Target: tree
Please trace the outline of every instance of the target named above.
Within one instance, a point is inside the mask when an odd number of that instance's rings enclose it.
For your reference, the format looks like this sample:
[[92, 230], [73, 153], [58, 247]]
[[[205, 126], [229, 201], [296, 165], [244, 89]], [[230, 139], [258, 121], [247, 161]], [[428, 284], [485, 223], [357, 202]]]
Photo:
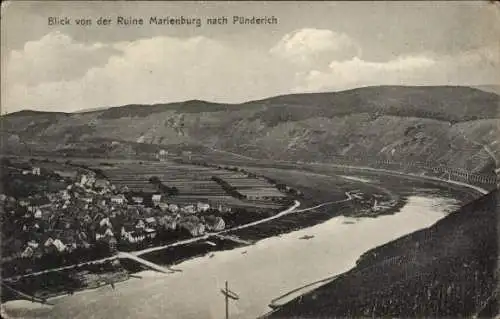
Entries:
[[167, 194], [172, 195], [178, 195], [179, 193], [179, 192], [178, 188], [174, 186], [175, 187], [171, 187], [169, 190], [169, 193]]
[[156, 185], [161, 184], [161, 179], [160, 181], [159, 177], [155, 176], [151, 176], [149, 179], [149, 182], [154, 185]]
[[11, 166], [11, 161], [7, 158], [2, 158], [1, 163], [2, 165], [7, 166]]
[[106, 177], [104, 173], [101, 169], [95, 169], [93, 170], [97, 177], [100, 178], [106, 178]]
[[286, 185], [281, 183], [277, 184], [276, 183], [276, 188], [281, 191], [287, 190], [286, 189]]

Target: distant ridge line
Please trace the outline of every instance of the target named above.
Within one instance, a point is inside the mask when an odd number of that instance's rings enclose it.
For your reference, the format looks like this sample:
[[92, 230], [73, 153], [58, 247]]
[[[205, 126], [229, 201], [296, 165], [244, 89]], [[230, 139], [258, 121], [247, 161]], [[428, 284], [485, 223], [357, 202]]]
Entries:
[[[18, 115], [29, 113], [46, 114], [55, 114], [66, 115], [92, 113], [96, 113], [112, 109], [132, 107], [138, 107], [179, 106], [184, 104], [197, 103], [201, 103], [209, 105], [241, 106], [265, 102], [275, 99], [308, 95], [313, 96], [353, 92], [361, 90], [392, 88], [413, 88], [418, 89], [445, 88], [467, 88], [481, 91], [485, 93], [500, 95], [500, 85], [438, 85], [434, 86], [430, 85], [371, 85], [365, 86], [334, 91], [306, 92], [290, 93], [280, 94], [263, 98], [236, 103], [220, 102], [196, 99], [191, 99], [180, 101], [153, 103], [137, 103], [112, 106], [105, 106], [81, 109], [72, 112], [50, 111], [27, 109], [1, 114], [0, 117]], [[496, 89], [487, 89], [487, 87], [499, 87]]]

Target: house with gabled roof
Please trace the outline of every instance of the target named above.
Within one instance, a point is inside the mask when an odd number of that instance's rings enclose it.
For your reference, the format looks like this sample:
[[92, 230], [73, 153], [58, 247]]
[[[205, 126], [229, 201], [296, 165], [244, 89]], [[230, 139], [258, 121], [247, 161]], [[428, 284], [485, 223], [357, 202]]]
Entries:
[[121, 235], [122, 237], [126, 236], [134, 231], [135, 231], [135, 226], [133, 225], [128, 224], [124, 224], [121, 228]]
[[41, 175], [41, 168], [39, 167], [33, 167], [32, 169], [32, 173], [33, 175], [37, 175], [37, 176]]
[[23, 199], [21, 200], [19, 200], [18, 203], [21, 207], [28, 207], [30, 204], [29, 200]]
[[97, 221], [101, 221], [104, 217], [105, 219], [105, 215], [103, 213], [99, 212], [95, 214], [92, 219], [97, 222]]
[[79, 200], [85, 203], [89, 203], [89, 204], [93, 202], [93, 198], [89, 196], [83, 196], [79, 198]]
[[164, 215], [158, 219], [158, 224], [164, 228], [165, 229], [176, 229], [177, 223], [177, 221], [169, 215]]
[[177, 213], [179, 210], [179, 206], [175, 204], [169, 204], [168, 206], [168, 210], [172, 212]]
[[80, 247], [89, 248], [90, 246], [89, 242], [88, 244], [89, 237], [85, 232], [81, 231], [77, 233], [76, 239], [76, 243], [78, 247]]
[[189, 214], [193, 214], [197, 211], [196, 210], [194, 205], [188, 205], [186, 206], [185, 206], [180, 209], [182, 213]]
[[79, 184], [84, 187], [90, 187], [95, 183], [96, 179], [94, 175], [95, 174], [89, 173], [87, 174], [83, 174], [81, 175]]
[[132, 202], [138, 205], [139, 205], [143, 204], [144, 198], [141, 196], [132, 196]]
[[84, 220], [82, 221], [86, 224], [90, 224], [92, 221], [92, 219], [89, 214], [85, 214], [85, 215], [82, 220]]
[[44, 247], [51, 247], [49, 246], [53, 245], [54, 239], [52, 237], [48, 237], [45, 241], [44, 243]]
[[103, 229], [102, 228], [98, 230], [97, 229], [95, 236], [96, 240], [102, 240], [107, 238], [108, 237], [114, 237], [114, 234], [111, 228], [107, 228]]
[[59, 196], [62, 200], [66, 200], [64, 201], [71, 199], [71, 196], [69, 192], [67, 191], [69, 190], [62, 190], [59, 192]]
[[99, 178], [95, 180], [94, 187], [97, 188], [101, 189], [105, 189], [109, 188], [110, 182], [108, 180], [100, 178]]
[[37, 219], [41, 219], [42, 217], [42, 211], [40, 209], [36, 209], [34, 213], [34, 218]]
[[162, 196], [161, 194], [153, 194], [151, 200], [152, 198], [152, 203], [155, 205], [157, 205], [161, 202]]
[[66, 245], [59, 239], [55, 239], [53, 243], [53, 244], [57, 249], [60, 253], [61, 252], [66, 250]]
[[190, 234], [195, 237], [198, 236], [203, 235], [205, 232], [205, 225], [201, 223], [195, 222], [184, 222], [180, 224], [181, 227], [189, 231]]
[[155, 238], [157, 233], [155, 229], [151, 228], [145, 228], [144, 231], [145, 237], [148, 239], [153, 239]]
[[21, 252], [21, 257], [24, 258], [29, 258], [33, 256], [35, 252], [35, 251], [32, 247], [28, 246], [23, 250], [22, 254]]
[[144, 220], [144, 221], [147, 227], [153, 228], [156, 227], [157, 223], [157, 219], [154, 217], [149, 217]]
[[145, 222], [141, 219], [139, 220], [138, 220], [135, 226], [136, 228], [143, 229], [146, 227]]
[[222, 217], [216, 216], [208, 216], [205, 218], [205, 222], [207, 226], [207, 229], [211, 231], [220, 231], [225, 229], [225, 222]]
[[27, 244], [28, 246], [33, 248], [34, 249], [38, 248], [39, 247], [39, 243], [38, 242], [34, 240], [31, 240], [27, 242]]
[[161, 211], [165, 211], [168, 210], [169, 206], [169, 204], [164, 202], [159, 202], [157, 206], [159, 207]]
[[114, 234], [111, 228], [107, 228], [104, 234], [105, 237], [114, 237]]
[[120, 205], [126, 203], [126, 199], [124, 195], [123, 194], [120, 194], [116, 195], [112, 195], [110, 199], [111, 203], [118, 204]]
[[144, 233], [143, 230], [138, 230], [134, 227], [131, 227], [130, 225], [126, 225], [122, 227], [121, 232], [121, 236], [122, 238], [130, 243], [135, 243], [143, 241], [146, 238]]
[[107, 227], [111, 228], [112, 226], [112, 225], [109, 218], [108, 217], [104, 217], [106, 218], [101, 219], [99, 223], [99, 226], [102, 227]]
[[114, 236], [110, 237], [106, 237], [105, 241], [108, 243], [109, 249], [112, 252], [116, 252], [117, 248], [117, 246], [118, 242]]
[[200, 212], [205, 212], [210, 209], [210, 205], [208, 203], [204, 203], [198, 202], [196, 208], [197, 211]]

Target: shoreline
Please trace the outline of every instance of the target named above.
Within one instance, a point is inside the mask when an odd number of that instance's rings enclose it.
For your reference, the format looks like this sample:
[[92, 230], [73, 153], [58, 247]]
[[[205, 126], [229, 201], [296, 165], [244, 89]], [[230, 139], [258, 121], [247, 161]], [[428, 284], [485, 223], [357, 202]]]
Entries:
[[[264, 219], [233, 227], [233, 228], [213, 233], [208, 233], [202, 236], [182, 240], [164, 245], [131, 252], [130, 253], [137, 256], [153, 253], [157, 251], [164, 250], [174, 247], [196, 243], [218, 235], [224, 234], [264, 223], [284, 216], [294, 211], [301, 203], [295, 199], [293, 204], [277, 214]], [[14, 279], [19, 279], [27, 277], [34, 277], [48, 273], [69, 270], [81, 266], [80, 264], [76, 265], [65, 266], [55, 270], [46, 270], [31, 274], [24, 275], [18, 278], [14, 277], [4, 278], [7, 282], [12, 283]], [[54, 296], [43, 298], [45, 301], [50, 302], [56, 299], [76, 293], [88, 290], [93, 290], [110, 284], [106, 283], [95, 287], [86, 287], [78, 288], [71, 293], [67, 292], [56, 293]], [[107, 262], [111, 260], [120, 259], [117, 255], [87, 262], [85, 264], [98, 264]], [[167, 269], [175, 265], [194, 258], [199, 257], [195, 255], [177, 260], [172, 265], [166, 265]], [[131, 275], [136, 275], [143, 271], [128, 271], [128, 278], [116, 282], [121, 282], [130, 280]], [[6, 302], [23, 300], [29, 302], [29, 300], [23, 299], [10, 299]], [[36, 292], [22, 292], [36, 297]], [[107, 274], [111, 277], [120, 271], [118, 271]], [[106, 278], [102, 280], [106, 281]]]
[[[360, 256], [355, 266], [324, 283], [291, 298], [284, 299], [308, 285], [295, 289], [272, 300], [270, 304], [272, 310], [258, 317], [259, 319], [310, 316], [322, 316], [326, 314], [338, 317], [349, 316], [377, 317], [440, 316], [481, 317], [492, 311], [496, 313], [495, 309], [485, 309], [495, 293], [495, 285], [490, 285], [496, 277], [494, 268], [488, 268], [497, 259], [490, 254], [496, 250], [496, 226], [499, 193], [496, 189], [466, 205], [460, 206], [431, 225], [369, 250]], [[446, 293], [447, 297], [440, 297], [439, 294], [450, 289], [462, 289], [473, 293]], [[453, 243], [457, 236], [457, 229], [460, 229], [460, 241]], [[471, 223], [469, 214], [475, 214], [477, 219]], [[477, 304], [476, 297], [489, 297]], [[432, 255], [433, 263], [426, 262]], [[278, 304], [274, 302], [282, 299], [286, 300]], [[392, 307], [394, 299], [396, 306]], [[451, 313], [450, 306], [454, 307]], [[452, 247], [456, 245], [461, 248]], [[477, 260], [486, 261], [482, 263]]]
[[[149, 248], [142, 251], [131, 252], [138, 256], [149, 254], [159, 251], [184, 245], [196, 244], [197, 243], [218, 235], [231, 233], [235, 232], [270, 222], [295, 213], [301, 213], [315, 210], [337, 204], [345, 203], [351, 201], [353, 198], [347, 191], [345, 199], [332, 202], [328, 202], [311, 207], [309, 207], [298, 210], [296, 209], [302, 205], [298, 200], [294, 200], [294, 204], [277, 214], [264, 219], [241, 225], [215, 233], [211, 233], [200, 237], [192, 238], [168, 244], [164, 246], [154, 247]], [[86, 291], [92, 291], [110, 285], [109, 283], [101, 284], [96, 287], [92, 287], [78, 288], [71, 293], [67, 292], [62, 292], [45, 299], [48, 303], [71, 295], [84, 293]], [[359, 216], [355, 218], [375, 218], [379, 216], [391, 215], [396, 213], [407, 201], [401, 200], [395, 205], [380, 212], [375, 216]], [[210, 251], [194, 255], [184, 258], [180, 258], [169, 264], [158, 263], [164, 267], [169, 268], [190, 260], [207, 255]], [[126, 282], [144, 273], [149, 274], [154, 271], [151, 270], [129, 271], [127, 278], [112, 283], [119, 283]], [[274, 233], [259, 239], [254, 242], [274, 237], [278, 237], [289, 232], [283, 233]], [[102, 260], [92, 261], [91, 264], [105, 262], [118, 258], [117, 256], [111, 256]], [[237, 249], [248, 245], [237, 246], [227, 249], [218, 249], [213, 251], [214, 253], [223, 251]], [[6, 302], [17, 301], [21, 301], [32, 302], [25, 299], [11, 299]], [[306, 225], [304, 228], [308, 228], [326, 221], [320, 221], [311, 225]], [[73, 266], [68, 266], [61, 270], [70, 270]], [[343, 217], [342, 213], [341, 215], [332, 216], [329, 218]], [[162, 274], [158, 273], [158, 275], [163, 276], [169, 274]], [[372, 185], [370, 186], [378, 188], [378, 186]], [[43, 305], [35, 302], [34, 304]], [[393, 194], [387, 194], [389, 197]], [[47, 273], [45, 270], [42, 274]], [[303, 228], [299, 228], [298, 230], [302, 230]], [[107, 275], [113, 275], [113, 273]]]
[[[395, 216], [407, 202], [406, 199], [400, 201], [392, 207], [387, 209], [376, 217], [372, 216], [362, 216], [352, 217], [340, 215], [333, 216], [329, 219], [341, 218], [345, 219], [344, 223], [348, 225], [348, 221], [355, 220], [355, 222], [364, 219], [370, 220], [385, 216]], [[133, 281], [135, 279], [141, 280], [150, 277], [163, 277], [173, 275], [171, 274], [164, 274], [151, 270], [139, 270], [141, 271], [128, 273], [127, 278], [113, 283], [119, 288], [120, 285]], [[94, 287], [84, 288], [75, 290], [73, 293], [63, 293], [47, 298], [46, 300], [51, 303], [55, 302], [69, 296], [83, 294], [94, 291], [98, 289], [106, 289], [106, 287], [111, 285], [107, 283]], [[173, 263], [168, 265], [168, 267], [174, 266], [199, 258], [205, 257], [208, 253], [204, 253], [199, 255], [188, 257], [189, 258], [180, 259]], [[32, 306], [37, 305], [43, 307], [47, 305], [23, 299], [15, 299], [7, 301], [10, 305], [13, 302], [17, 303], [22, 301]], [[326, 221], [320, 221], [319, 223], [296, 230], [291, 232], [306, 230], [305, 229], [320, 225]], [[268, 239], [272, 239], [276, 237], [280, 237], [284, 234], [276, 234], [257, 241]], [[242, 249], [247, 246], [237, 246], [229, 249], [229, 250]], [[214, 253], [227, 251], [223, 249], [214, 251]], [[303, 210], [316, 209], [314, 207], [303, 209]]]
[[[396, 210], [401, 209], [399, 201], [398, 200], [398, 204], [393, 207], [387, 209], [382, 213], [370, 218], [376, 218], [380, 216], [387, 215], [394, 215]], [[76, 294], [82, 293], [86, 291], [90, 291], [101, 288], [104, 286], [110, 284], [105, 284], [98, 287], [88, 288], [84, 288], [74, 292]], [[52, 301], [58, 300], [64, 297], [70, 295], [66, 293], [62, 293], [62, 294], [48, 298], [46, 299]], [[176, 265], [183, 262], [196, 258], [201, 256], [191, 256], [189, 257], [175, 262], [171, 265]], [[461, 183], [459, 184], [460, 188], [465, 187], [478, 191], [478, 188], [484, 191], [486, 191], [482, 189], [474, 186]], [[240, 229], [253, 226], [255, 222], [251, 222], [249, 226], [241, 225], [246, 227], [237, 227], [237, 229], [234, 229], [222, 231], [222, 233], [226, 233]], [[291, 207], [287, 208], [284, 212], [288, 212], [292, 211], [301, 205], [296, 203]], [[282, 234], [275, 234], [265, 238], [279, 237]], [[204, 240], [204, 236], [200, 238], [195, 238], [194, 242]], [[287, 215], [287, 213], [278, 216], [271, 219], [272, 220]], [[270, 220], [264, 219], [264, 221], [261, 220], [260, 222], [256, 224], [268, 222]], [[131, 279], [130, 276], [127, 278], [119, 282], [125, 282]], [[13, 299], [8, 301], [9, 302], [19, 300], [25, 300], [23, 299]], [[165, 247], [157, 249], [154, 249], [154, 251], [158, 250], [165, 249]], [[142, 271], [131, 274], [139, 275]], [[305, 211], [309, 208], [306, 208], [297, 212]], [[180, 245], [179, 243], [175, 243], [174, 247]], [[422, 176], [413, 176], [417, 178], [422, 178]], [[239, 247], [233, 247], [229, 249], [231, 250]], [[447, 181], [437, 180], [443, 182], [450, 183]], [[362, 218], [368, 216], [358, 216]], [[205, 253], [200, 255], [203, 256], [207, 254]], [[306, 226], [307, 229], [312, 226]], [[407, 175], [405, 174], [397, 174], [400, 175]], [[383, 173], [389, 173], [388, 171]], [[330, 217], [334, 218], [335, 216]], [[403, 205], [406, 203], [402, 203]]]
[[[178, 285], [182, 285], [193, 276], [199, 280], [200, 287], [181, 292], [182, 296], [186, 294], [196, 296], [193, 301], [199, 311], [221, 311], [206, 308], [213, 298], [219, 301], [214, 289], [222, 278], [226, 278], [243, 299], [243, 303], [232, 311], [236, 317], [247, 318], [255, 318], [269, 311], [268, 304], [275, 297], [292, 289], [326, 276], [344, 273], [354, 266], [363, 253], [405, 235], [429, 226], [446, 216], [448, 208], [441, 210], [432, 209], [434, 201], [418, 196], [413, 196], [417, 201], [410, 200], [410, 205], [399, 214], [385, 215], [378, 218], [355, 218], [338, 216], [326, 222], [280, 236], [268, 238], [250, 247], [241, 247], [228, 251], [217, 252], [213, 260], [206, 256], [189, 260], [181, 264], [184, 272], [178, 275], [169, 275], [148, 271], [139, 273], [145, 281], [137, 283], [128, 280], [117, 284], [117, 293], [126, 298], [138, 301], [130, 308], [111, 310], [120, 305], [120, 300], [110, 299], [105, 309], [95, 314], [98, 318], [109, 316], [111, 311], [119, 318], [139, 307], [143, 312], [148, 307], [141, 300], [154, 300], [154, 308], [161, 312], [169, 308], [170, 301], [181, 307], [180, 312], [187, 311], [189, 307], [180, 305], [174, 300], [182, 300], [186, 298], [172, 292]], [[289, 269], [296, 278], [286, 285], [279, 279], [268, 282], [263, 280], [267, 277], [279, 274], [280, 270], [272, 260], [282, 260], [302, 258], [297, 252], [307, 248], [307, 255], [322, 256], [320, 263], [308, 264], [313, 258], [306, 258], [297, 270]], [[82, 300], [95, 300], [102, 293], [88, 290], [79, 292], [88, 296], [67, 299], [60, 297], [55, 309], [54, 318], [59, 318]], [[460, 201], [456, 198], [441, 197], [446, 205], [458, 206]], [[101, 287], [103, 295], [112, 298], [116, 294], [111, 288]], [[373, 240], [363, 243], [360, 236], [367, 231], [374, 236]], [[255, 284], [248, 288], [240, 285], [246, 281], [245, 277], [254, 278]], [[300, 240], [300, 236], [307, 234], [316, 235], [312, 240]], [[262, 270], [253, 269], [252, 262], [266, 265]], [[388, 221], [391, 226], [388, 232], [379, 232], [374, 229], [383, 229]], [[263, 295], [256, 295], [252, 292], [257, 288], [268, 292]], [[331, 260], [337, 260], [338, 264], [331, 269]], [[411, 219], [418, 222], [415, 226], [409, 226]], [[432, 211], [421, 212], [423, 207], [429, 207]], [[347, 235], [355, 240], [340, 240]], [[324, 250], [328, 247], [333, 250], [327, 255]], [[145, 296], [145, 292], [151, 292], [151, 299]], [[199, 269], [206, 269], [206, 274], [199, 273]], [[266, 253], [268, 249], [275, 250], [273, 254]], [[260, 289], [261, 284], [271, 287]], [[290, 252], [282, 249], [287, 247], [291, 248]], [[288, 278], [287, 274], [279, 277]], [[223, 307], [217, 303], [216, 308]], [[186, 318], [196, 318], [188, 315]], [[172, 289], [164, 290], [167, 286]], [[217, 275], [211, 273], [215, 271]]]
[[411, 178], [418, 178], [442, 183], [451, 184], [456, 186], [465, 187], [474, 190], [482, 195], [488, 194], [489, 191], [481, 187], [463, 182], [451, 180], [447, 180], [432, 176], [421, 175], [412, 173], [394, 171], [385, 169], [374, 168], [363, 166], [355, 166], [335, 164], [328, 164], [314, 163], [314, 165], [328, 165], [341, 168], [355, 169], [369, 171], [378, 172], [382, 172], [386, 174], [390, 174], [408, 177]]

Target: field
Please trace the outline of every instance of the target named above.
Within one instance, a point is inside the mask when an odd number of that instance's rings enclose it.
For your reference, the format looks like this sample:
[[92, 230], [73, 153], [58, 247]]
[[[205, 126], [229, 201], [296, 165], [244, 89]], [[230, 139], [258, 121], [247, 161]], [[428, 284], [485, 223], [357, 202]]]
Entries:
[[[263, 178], [248, 177], [246, 174], [222, 169], [169, 162], [126, 162], [114, 163], [97, 163], [89, 168], [101, 170], [111, 183], [118, 187], [127, 187], [130, 191], [141, 192], [156, 192], [156, 187], [148, 181], [152, 177], [157, 177], [165, 186], [178, 188], [179, 195], [169, 198], [169, 203], [184, 204], [200, 201], [209, 203], [213, 205], [222, 205], [234, 207], [240, 207], [257, 206], [261, 208], [277, 208], [281, 205], [264, 198], [268, 197], [285, 198], [285, 196]], [[248, 196], [248, 200], [242, 200], [229, 196], [219, 184], [212, 180], [213, 176], [219, 177], [234, 187], [241, 193]]]

